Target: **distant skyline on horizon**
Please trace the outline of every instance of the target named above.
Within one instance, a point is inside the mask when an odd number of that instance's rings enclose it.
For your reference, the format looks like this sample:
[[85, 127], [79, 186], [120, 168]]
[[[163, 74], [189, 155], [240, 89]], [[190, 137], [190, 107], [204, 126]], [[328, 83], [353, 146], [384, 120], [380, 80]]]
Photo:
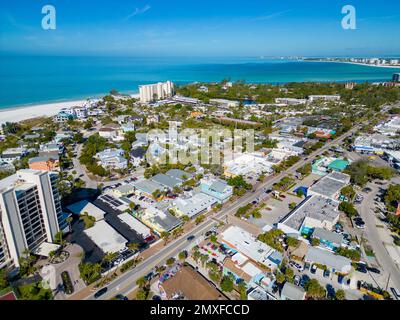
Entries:
[[[251, 57], [257, 58], [263, 56], [267, 58], [284, 56], [327, 57], [400, 57], [400, 51], [400, 1], [386, 0], [354, 0], [350, 2], [340, 0], [324, 1], [310, 0], [300, 3], [295, 0], [290, 0], [280, 3], [270, 0], [237, 1], [221, 0], [184, 1], [172, 0], [168, 1], [156, 0], [85, 1], [55, 0], [51, 2], [26, 0], [19, 0], [12, 2], [0, 2], [0, 55], [77, 55], [100, 56], [149, 57], [203, 57], [207, 58], [230, 57], [234, 58]], [[351, 5], [356, 8], [357, 18], [357, 30], [344, 30], [340, 24], [344, 15], [341, 11], [344, 5]], [[43, 30], [41, 24], [43, 16], [42, 7], [50, 3], [56, 8], [57, 26], [56, 30]]]

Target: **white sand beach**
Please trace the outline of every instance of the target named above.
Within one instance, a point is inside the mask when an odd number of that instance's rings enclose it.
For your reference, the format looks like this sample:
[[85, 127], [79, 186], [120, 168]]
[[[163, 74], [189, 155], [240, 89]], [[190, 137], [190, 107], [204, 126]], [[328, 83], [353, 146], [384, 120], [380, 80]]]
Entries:
[[79, 101], [57, 102], [53, 103], [30, 106], [24, 107], [15, 107], [13, 108], [0, 110], [0, 124], [7, 122], [18, 122], [24, 120], [45, 116], [49, 117], [57, 114], [62, 108], [76, 106], [83, 106], [87, 100], [77, 100]]
[[[83, 106], [90, 98], [89, 99], [81, 100], [58, 102], [29, 106], [15, 107], [3, 109], [0, 109], [0, 124], [7, 122], [17, 122], [21, 121], [45, 116], [50, 117], [56, 115], [61, 109], [76, 106]], [[139, 99], [140, 95], [137, 93], [132, 94], [128, 94], [132, 98]]]

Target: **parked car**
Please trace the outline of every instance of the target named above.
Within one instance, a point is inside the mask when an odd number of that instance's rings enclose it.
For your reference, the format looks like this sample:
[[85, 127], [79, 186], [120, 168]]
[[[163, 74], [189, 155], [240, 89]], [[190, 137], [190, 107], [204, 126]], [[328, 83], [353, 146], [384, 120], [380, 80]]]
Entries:
[[324, 270], [323, 275], [323, 277], [328, 278], [330, 275], [330, 271], [328, 270]]
[[101, 289], [94, 294], [94, 298], [96, 299], [100, 297], [105, 294], [108, 290], [108, 289], [109, 288], [105, 287]]
[[119, 294], [115, 296], [115, 299], [118, 300], [126, 301], [129, 300], [127, 297], [121, 294]]
[[304, 267], [303, 267], [298, 263], [294, 261], [290, 261], [289, 264], [291, 266], [301, 272], [304, 270]]
[[362, 264], [358, 264], [356, 270], [357, 271], [363, 273], [367, 273], [367, 269], [366, 265]]
[[301, 277], [297, 275], [294, 277], [294, 285], [299, 286], [301, 281]]
[[304, 275], [301, 277], [300, 286], [304, 288], [307, 283], [310, 279], [308, 275]]
[[315, 274], [317, 270], [318, 269], [316, 265], [312, 265], [311, 268], [311, 270], [310, 270], [312, 274]]
[[380, 270], [374, 267], [367, 267], [366, 269], [371, 272], [373, 273], [380, 274], [381, 272]]
[[344, 276], [340, 275], [338, 275], [338, 282], [339, 284], [343, 284]]

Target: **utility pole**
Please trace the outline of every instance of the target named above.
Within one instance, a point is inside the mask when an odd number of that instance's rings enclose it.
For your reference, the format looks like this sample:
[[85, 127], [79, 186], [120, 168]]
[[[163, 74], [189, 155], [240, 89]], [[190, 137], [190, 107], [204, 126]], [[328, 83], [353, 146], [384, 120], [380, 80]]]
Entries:
[[391, 276], [390, 272], [389, 274], [386, 286], [385, 291], [389, 290], [388, 289], [389, 283]]

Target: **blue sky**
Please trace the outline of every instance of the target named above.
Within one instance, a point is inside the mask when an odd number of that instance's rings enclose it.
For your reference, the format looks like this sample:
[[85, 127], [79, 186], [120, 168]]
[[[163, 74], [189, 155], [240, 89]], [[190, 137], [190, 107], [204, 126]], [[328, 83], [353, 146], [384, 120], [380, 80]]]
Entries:
[[[355, 56], [384, 55], [400, 55], [400, 0], [288, 0], [284, 1], [268, 0], [87, 0], [15, 0], [0, 2], [0, 53], [73, 55], [179, 56], [278, 56], [299, 55], [312, 56], [335, 55]], [[40, 9], [47, 4], [53, 4], [57, 11], [57, 29], [45, 31], [41, 27], [42, 14]], [[357, 9], [357, 30], [344, 30], [341, 26], [342, 15], [341, 8], [349, 3]]]

